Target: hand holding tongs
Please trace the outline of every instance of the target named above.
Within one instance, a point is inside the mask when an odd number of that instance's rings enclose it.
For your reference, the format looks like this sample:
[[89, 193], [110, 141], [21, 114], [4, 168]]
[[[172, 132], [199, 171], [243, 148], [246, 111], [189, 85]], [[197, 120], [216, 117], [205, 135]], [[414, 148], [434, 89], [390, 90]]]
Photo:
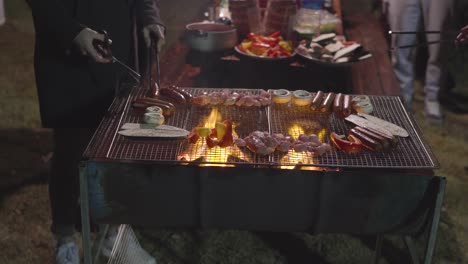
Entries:
[[[151, 39], [150, 46], [148, 54], [148, 79], [149, 77], [148, 83], [150, 94], [151, 97], [156, 96], [159, 94], [160, 82], [160, 73], [159, 52], [157, 46], [157, 40], [155, 41], [152, 37]], [[154, 82], [153, 77], [153, 67], [155, 67], [155, 74], [156, 79]], [[155, 86], [153, 90], [153, 85]]]
[[110, 59], [112, 63], [117, 63], [123, 67], [130, 75], [133, 78], [139, 83], [141, 78], [140, 74], [124, 63], [120, 60], [115, 57], [112, 53], [110, 46], [112, 43], [112, 41], [108, 36], [107, 32], [103, 30], [98, 30], [98, 34], [99, 33], [104, 35], [104, 41], [97, 40], [93, 40], [93, 44], [97, 51], [105, 58], [106, 58]]

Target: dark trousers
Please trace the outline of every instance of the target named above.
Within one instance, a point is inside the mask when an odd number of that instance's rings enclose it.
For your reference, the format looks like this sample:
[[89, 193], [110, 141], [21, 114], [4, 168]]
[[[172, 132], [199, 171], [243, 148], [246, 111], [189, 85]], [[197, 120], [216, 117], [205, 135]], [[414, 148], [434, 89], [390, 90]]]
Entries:
[[82, 155], [91, 139], [96, 128], [54, 128], [54, 154], [51, 167], [49, 182], [49, 193], [52, 215], [52, 232], [58, 237], [62, 237], [72, 235], [75, 231], [75, 226], [80, 217], [79, 204], [79, 163], [82, 159]]

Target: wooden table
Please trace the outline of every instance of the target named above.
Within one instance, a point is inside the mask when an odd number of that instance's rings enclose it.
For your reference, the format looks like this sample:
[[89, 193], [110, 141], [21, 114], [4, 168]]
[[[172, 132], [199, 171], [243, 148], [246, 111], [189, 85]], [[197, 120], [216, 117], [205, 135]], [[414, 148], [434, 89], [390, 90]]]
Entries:
[[[274, 89], [281, 88], [293, 90], [302, 89], [314, 91], [318, 90], [329, 91], [339, 91], [347, 93], [377, 95], [400, 95], [400, 89], [395, 75], [393, 71], [389, 55], [389, 49], [384, 31], [378, 18], [373, 13], [362, 13], [343, 18], [344, 33], [347, 38], [359, 42], [372, 53], [372, 58], [366, 60], [347, 67], [330, 67], [305, 65], [300, 63], [272, 63], [274, 64], [236, 58], [234, 51], [207, 54], [194, 52], [181, 40], [171, 47], [161, 58], [161, 82], [162, 86], [175, 85], [189, 87], [255, 88]], [[340, 10], [339, 0], [334, 0], [335, 10]], [[341, 17], [341, 11], [336, 13]]]

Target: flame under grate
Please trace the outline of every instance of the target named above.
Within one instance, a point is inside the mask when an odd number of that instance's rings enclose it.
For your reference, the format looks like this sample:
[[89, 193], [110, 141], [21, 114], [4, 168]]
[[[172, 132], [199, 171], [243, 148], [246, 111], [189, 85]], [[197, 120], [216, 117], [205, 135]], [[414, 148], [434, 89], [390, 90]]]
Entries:
[[[89, 147], [86, 153], [91, 158], [112, 160], [141, 161], [159, 163], [167, 163], [230, 166], [236, 165], [259, 166], [265, 165], [285, 168], [297, 166], [377, 168], [433, 168], [438, 166], [437, 161], [429, 148], [420, 135], [420, 131], [412, 117], [408, 115], [399, 97], [391, 96], [370, 96], [375, 110], [373, 115], [387, 120], [405, 128], [411, 135], [407, 138], [401, 138], [399, 145], [393, 150], [385, 152], [372, 152], [367, 150], [354, 154], [347, 154], [335, 149], [321, 156], [315, 156], [309, 152], [297, 153], [291, 149], [287, 154], [278, 152], [266, 157], [255, 155], [247, 149], [235, 146], [222, 149], [217, 147], [211, 149], [207, 147], [205, 142], [202, 138], [194, 144], [189, 144], [187, 140], [183, 139], [172, 140], [127, 138], [116, 133], [120, 127], [126, 122], [141, 123], [142, 112], [133, 110], [129, 103], [136, 97], [140, 96], [147, 91], [134, 89], [125, 102], [116, 100], [111, 115], [102, 123], [92, 142], [95, 147]], [[323, 142], [330, 143], [329, 135], [332, 131], [344, 135], [352, 126], [333, 114], [314, 113], [307, 108], [274, 104], [269, 107], [261, 107], [211, 106], [201, 107], [189, 106], [184, 109], [178, 109], [175, 114], [166, 120], [167, 124], [190, 130], [194, 127], [201, 126], [213, 128], [215, 122], [229, 119], [233, 121], [235, 137], [245, 137], [251, 132], [256, 130], [287, 134], [296, 138], [301, 133], [311, 134], [315, 132]], [[219, 91], [223, 89], [188, 88], [194, 96], [205, 92]], [[234, 89], [234, 91], [258, 94], [259, 90]], [[116, 109], [121, 109], [122, 114], [118, 115]]]

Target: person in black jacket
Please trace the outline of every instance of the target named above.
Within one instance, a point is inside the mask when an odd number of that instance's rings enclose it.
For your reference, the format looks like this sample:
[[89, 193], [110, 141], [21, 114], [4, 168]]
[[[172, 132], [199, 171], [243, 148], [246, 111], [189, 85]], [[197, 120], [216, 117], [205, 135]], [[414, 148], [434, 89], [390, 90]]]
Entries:
[[136, 39], [143, 39], [148, 47], [152, 37], [157, 42], [159, 50], [164, 40], [164, 27], [159, 16], [159, 0], [27, 0], [32, 12], [36, 35], [34, 65], [42, 125], [54, 129], [54, 155], [51, 166], [49, 185], [49, 191], [52, 214], [52, 231], [56, 237], [58, 245], [57, 256], [57, 263], [79, 263], [78, 251], [75, 243], [72, 239], [79, 216], [78, 202], [79, 188], [78, 166], [83, 153], [95, 130], [113, 100], [120, 67], [102, 56], [92, 44], [94, 40], [104, 41], [104, 36], [96, 31], [105, 30], [112, 41], [111, 50], [116, 57], [130, 65], [137, 57], [135, 51], [138, 44]]

